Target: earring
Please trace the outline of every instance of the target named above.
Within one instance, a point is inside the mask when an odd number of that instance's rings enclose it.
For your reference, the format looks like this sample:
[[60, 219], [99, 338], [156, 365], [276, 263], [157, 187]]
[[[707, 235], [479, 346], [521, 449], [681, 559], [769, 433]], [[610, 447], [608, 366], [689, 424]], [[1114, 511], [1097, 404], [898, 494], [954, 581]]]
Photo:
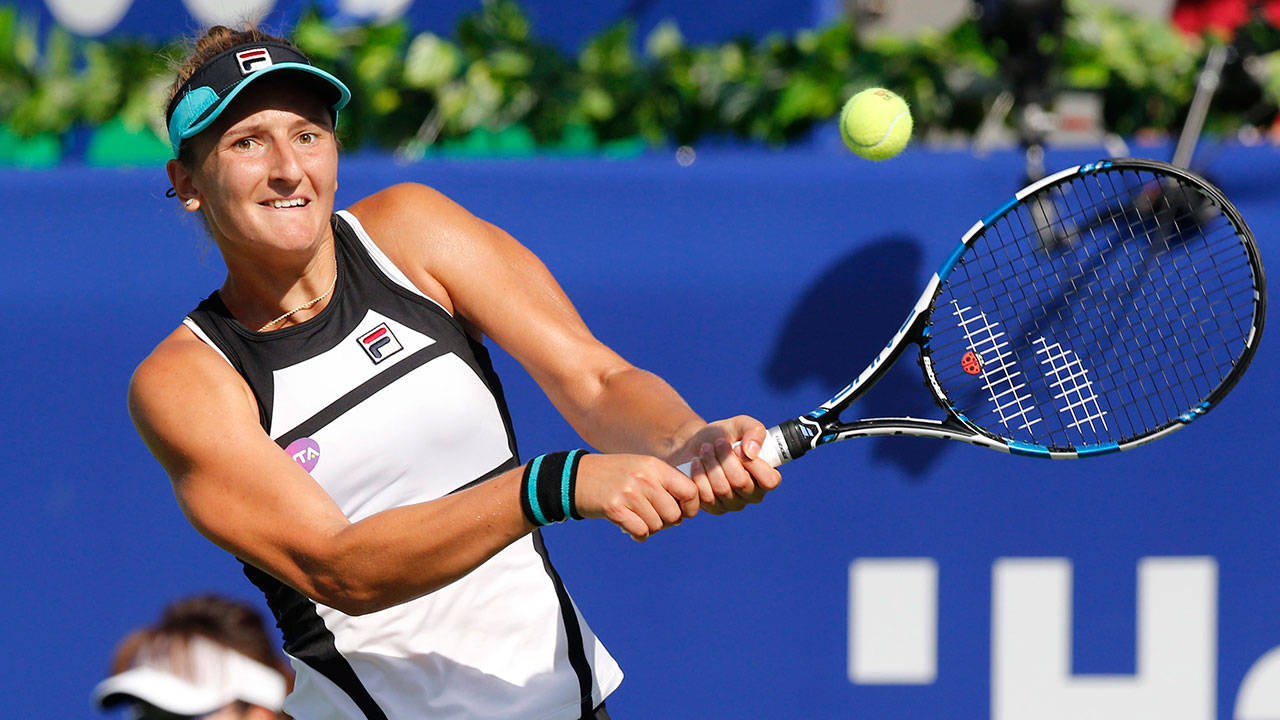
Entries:
[[195, 198], [189, 198], [184, 201], [184, 206], [189, 210], [196, 210], [199, 206], [199, 200]]

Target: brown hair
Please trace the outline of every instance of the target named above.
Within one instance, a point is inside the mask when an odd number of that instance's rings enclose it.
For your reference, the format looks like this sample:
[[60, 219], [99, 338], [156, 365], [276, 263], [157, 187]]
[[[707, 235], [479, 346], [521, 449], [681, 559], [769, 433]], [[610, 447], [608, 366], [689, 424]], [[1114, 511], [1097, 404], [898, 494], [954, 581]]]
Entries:
[[[212, 26], [200, 37], [194, 41], [185, 58], [174, 65], [175, 78], [169, 89], [166, 106], [171, 103], [183, 84], [187, 81], [196, 70], [215, 56], [237, 45], [247, 43], [269, 41], [281, 43], [295, 47], [287, 38], [279, 37], [266, 33], [255, 26], [247, 23], [238, 31], [222, 25]], [[189, 166], [193, 161], [188, 145], [184, 142], [179, 149], [178, 159]]]
[[267, 634], [262, 616], [256, 609], [246, 603], [217, 595], [208, 594], [194, 596], [180, 600], [166, 607], [159, 622], [154, 625], [135, 631], [124, 638], [117, 648], [111, 664], [111, 674], [119, 674], [136, 664], [139, 654], [146, 648], [183, 646], [193, 638], [199, 637], [218, 643], [281, 673], [286, 679], [287, 686], [292, 684], [292, 671], [274, 649], [274, 644]]
[[212, 26], [200, 37], [194, 43], [184, 59], [174, 67], [175, 79], [170, 87], [167, 102], [171, 102], [183, 83], [201, 66], [216, 55], [240, 44], [267, 41], [277, 42], [294, 46], [288, 39], [271, 35], [250, 24], [246, 24], [243, 30], [236, 31], [221, 25]]

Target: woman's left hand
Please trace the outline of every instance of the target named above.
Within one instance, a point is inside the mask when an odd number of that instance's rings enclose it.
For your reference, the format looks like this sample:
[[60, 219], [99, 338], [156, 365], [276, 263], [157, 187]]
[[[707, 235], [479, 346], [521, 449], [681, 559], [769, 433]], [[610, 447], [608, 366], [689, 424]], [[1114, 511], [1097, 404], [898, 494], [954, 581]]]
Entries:
[[[742, 510], [748, 504], [760, 503], [766, 493], [776, 488], [781, 480], [779, 471], [757, 456], [766, 437], [766, 429], [762, 423], [748, 416], [736, 416], [727, 419], [709, 423], [695, 433], [673, 457], [676, 463], [692, 459], [689, 472], [698, 488], [702, 509], [713, 514]], [[741, 443], [735, 449], [734, 443]]]

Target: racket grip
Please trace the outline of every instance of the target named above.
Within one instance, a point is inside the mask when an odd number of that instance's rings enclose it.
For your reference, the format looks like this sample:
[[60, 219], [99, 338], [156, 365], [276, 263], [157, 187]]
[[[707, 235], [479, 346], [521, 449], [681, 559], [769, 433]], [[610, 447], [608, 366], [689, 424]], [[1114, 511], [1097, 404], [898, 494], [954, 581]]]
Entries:
[[[775, 468], [780, 466], [787, 461], [786, 442], [779, 426], [773, 426], [767, 430], [767, 436], [759, 452], [757, 457]], [[691, 461], [676, 466], [678, 470], [687, 476], [691, 476]], [[735, 442], [733, 448], [739, 448], [740, 442]]]

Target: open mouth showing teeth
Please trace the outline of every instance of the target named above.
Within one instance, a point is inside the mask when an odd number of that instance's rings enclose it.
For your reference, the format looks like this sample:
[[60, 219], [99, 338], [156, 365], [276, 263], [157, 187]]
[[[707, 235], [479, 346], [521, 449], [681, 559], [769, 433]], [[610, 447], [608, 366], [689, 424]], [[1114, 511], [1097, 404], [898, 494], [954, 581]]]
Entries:
[[294, 198], [296, 199], [280, 200], [274, 200], [266, 203], [268, 206], [279, 209], [297, 207], [302, 207], [309, 203], [303, 198]]

